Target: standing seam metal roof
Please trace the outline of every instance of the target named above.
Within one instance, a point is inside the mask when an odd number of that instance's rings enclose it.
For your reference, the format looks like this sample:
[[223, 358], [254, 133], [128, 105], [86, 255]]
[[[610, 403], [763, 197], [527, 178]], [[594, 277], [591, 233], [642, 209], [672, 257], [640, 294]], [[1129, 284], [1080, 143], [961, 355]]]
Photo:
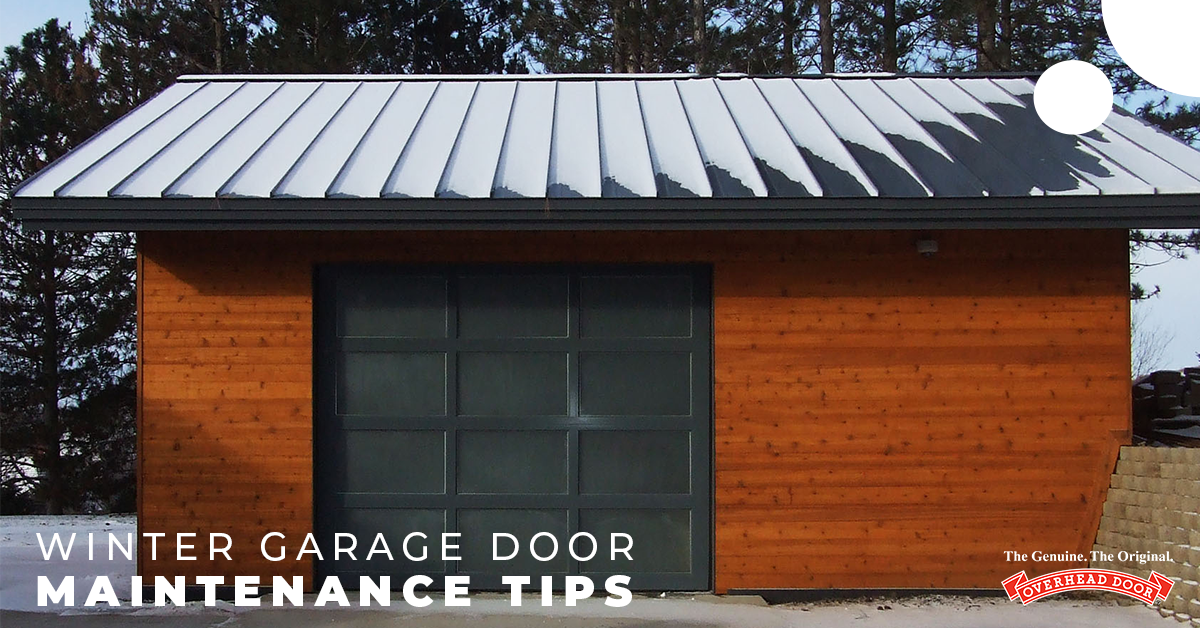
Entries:
[[56, 207], [50, 200], [85, 202], [152, 199], [816, 199], [951, 199], [1023, 198], [1074, 195], [1132, 196], [1200, 194], [1200, 153], [1117, 108], [1097, 131], [1075, 137], [1055, 133], [1041, 122], [1032, 106], [1033, 82], [1025, 77], [860, 77], [770, 78], [674, 75], [545, 77], [304, 77], [240, 76], [185, 77], [19, 187], [13, 206], [36, 223], [38, 210]]

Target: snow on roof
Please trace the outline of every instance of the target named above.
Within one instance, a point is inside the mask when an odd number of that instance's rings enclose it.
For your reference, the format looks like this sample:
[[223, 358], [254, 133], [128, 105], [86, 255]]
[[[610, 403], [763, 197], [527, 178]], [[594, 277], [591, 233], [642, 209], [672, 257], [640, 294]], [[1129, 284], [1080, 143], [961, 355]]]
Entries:
[[161, 212], [174, 200], [272, 199], [677, 199], [798, 199], [855, 199], [872, 203], [885, 199], [987, 199], [1082, 196], [1200, 195], [1200, 153], [1117, 108], [1097, 131], [1080, 136], [1060, 135], [1042, 124], [1032, 105], [1033, 82], [1029, 78], [900, 76], [752, 77], [738, 75], [312, 76], [186, 76], [23, 184], [14, 195], [18, 214], [37, 222], [39, 210], [62, 209], [54, 201], [76, 201], [75, 207], [103, 208], [102, 200], [154, 200]]

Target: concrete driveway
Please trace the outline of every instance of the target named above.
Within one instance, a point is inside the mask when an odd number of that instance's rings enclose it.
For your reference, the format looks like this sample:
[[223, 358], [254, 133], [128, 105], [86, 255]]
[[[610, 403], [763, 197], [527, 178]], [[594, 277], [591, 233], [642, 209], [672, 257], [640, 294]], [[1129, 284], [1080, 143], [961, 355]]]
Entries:
[[707, 596], [636, 599], [624, 609], [605, 607], [601, 599], [590, 599], [573, 608], [564, 607], [558, 599], [554, 607], [527, 606], [512, 608], [505, 597], [477, 596], [469, 608], [445, 608], [439, 600], [426, 609], [414, 609], [403, 605], [362, 610], [350, 608], [240, 609], [223, 603], [207, 608], [198, 603], [181, 608], [155, 608], [132, 612], [82, 612], [75, 610], [69, 615], [53, 613], [0, 612], [0, 622], [5, 628], [153, 626], [188, 628], [288, 628], [304, 626], [343, 626], [349, 628], [447, 628], [465, 626], [484, 628], [668, 628], [774, 628], [797, 627], [820, 628], [864, 627], [909, 628], [1162, 628], [1181, 625], [1143, 606], [1120, 606], [1110, 602], [1062, 600], [1048, 600], [1025, 607], [1005, 599], [931, 596], [917, 598], [767, 606], [758, 598], [722, 598]]

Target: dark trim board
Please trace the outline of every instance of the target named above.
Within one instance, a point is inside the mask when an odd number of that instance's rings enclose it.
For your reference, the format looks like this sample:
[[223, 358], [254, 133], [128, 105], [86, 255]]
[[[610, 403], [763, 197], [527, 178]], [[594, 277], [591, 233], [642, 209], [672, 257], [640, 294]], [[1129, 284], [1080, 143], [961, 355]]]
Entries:
[[[690, 517], [689, 572], [621, 572], [632, 577], [631, 590], [712, 590], [713, 537], [712, 275], [710, 266], [653, 264], [589, 265], [530, 264], [427, 266], [372, 264], [338, 264], [317, 267], [314, 306], [314, 529], [323, 553], [330, 555], [336, 516], [343, 509], [397, 509], [443, 511], [444, 532], [457, 532], [459, 509], [566, 511], [568, 537], [581, 529], [580, 513], [590, 510], [687, 510]], [[555, 274], [568, 276], [568, 335], [554, 338], [464, 338], [457, 332], [459, 274], [515, 273], [521, 275]], [[458, 408], [459, 353], [500, 351], [510, 354], [552, 351], [566, 353], [568, 378], [566, 416], [467, 416]], [[472, 430], [555, 431], [567, 434], [567, 493], [468, 494], [458, 492], [458, 433]], [[583, 493], [579, 475], [580, 433], [623, 430], [652, 431], [687, 431], [690, 435], [690, 493]], [[583, 387], [581, 355], [618, 351], [690, 352], [691, 357], [690, 414], [673, 415], [583, 414], [580, 397]], [[338, 334], [337, 281], [350, 280], [364, 272], [392, 276], [441, 276], [447, 280], [447, 329], [445, 338], [345, 337]], [[345, 430], [397, 430], [443, 430], [445, 480], [443, 493], [347, 493], [333, 480], [339, 455], [334, 444]], [[690, 336], [615, 338], [584, 337], [580, 332], [581, 280], [590, 274], [637, 277], [660, 274], [687, 277], [690, 294]], [[446, 408], [444, 414], [393, 416], [345, 413], [337, 408], [337, 365], [342, 353], [393, 352], [446, 355]], [[394, 587], [414, 573], [348, 570], [327, 560], [316, 564], [316, 577], [392, 575]], [[565, 575], [591, 576], [597, 592], [602, 593], [607, 572], [581, 572], [581, 564], [571, 559], [568, 570], [554, 575], [554, 588], [563, 589]], [[471, 590], [507, 590], [498, 573], [462, 572], [471, 576]], [[423, 572], [436, 580], [434, 588], [444, 588], [443, 576], [458, 573], [459, 563], [449, 561], [446, 572]], [[430, 537], [430, 552], [441, 545]], [[361, 552], [371, 540], [359, 538]], [[539, 589], [536, 576], [527, 591]], [[357, 586], [357, 579], [343, 582], [346, 587]], [[560, 552], [565, 552], [565, 539], [559, 539]], [[392, 546], [393, 555], [400, 556], [400, 548]]]
[[987, 198], [785, 198], [515, 199], [119, 199], [12, 198], [14, 210], [26, 230], [48, 229], [94, 231], [147, 230], [613, 230], [650, 229], [683, 230], [821, 229], [941, 229], [1180, 228], [1200, 227], [1200, 195], [991, 197]]

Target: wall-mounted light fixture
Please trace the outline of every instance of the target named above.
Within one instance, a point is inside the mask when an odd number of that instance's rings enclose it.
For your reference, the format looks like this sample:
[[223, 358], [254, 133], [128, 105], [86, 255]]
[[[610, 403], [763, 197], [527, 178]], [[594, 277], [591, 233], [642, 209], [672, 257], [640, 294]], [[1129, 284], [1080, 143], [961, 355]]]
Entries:
[[931, 257], [938, 252], [938, 241], [931, 239], [924, 239], [916, 241], [916, 249], [918, 253], [924, 257]]

